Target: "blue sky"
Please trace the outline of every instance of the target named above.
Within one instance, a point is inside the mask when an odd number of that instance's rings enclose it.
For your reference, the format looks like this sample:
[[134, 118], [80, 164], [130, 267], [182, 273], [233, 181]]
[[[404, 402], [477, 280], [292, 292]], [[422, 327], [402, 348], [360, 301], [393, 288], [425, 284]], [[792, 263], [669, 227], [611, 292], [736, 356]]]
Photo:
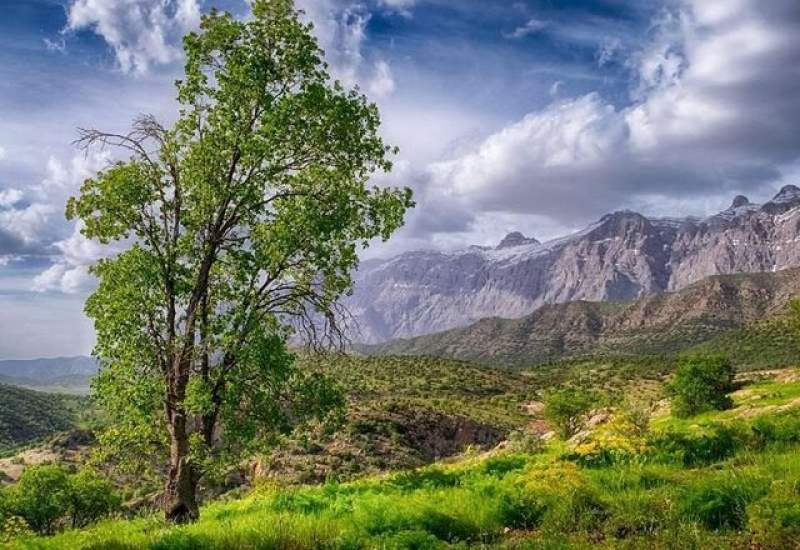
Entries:
[[[514, 229], [543, 240], [578, 228], [610, 210], [630, 208], [652, 215], [705, 215], [726, 207], [735, 194], [744, 193], [756, 201], [768, 199], [781, 185], [800, 181], [800, 9], [796, 0], [570, 0], [296, 0], [314, 25], [335, 76], [349, 86], [358, 85], [381, 106], [386, 140], [402, 148], [393, 174], [378, 180], [413, 186], [419, 205], [395, 240], [369, 252], [379, 257], [419, 248], [449, 248], [494, 243]], [[113, 158], [108, 153], [85, 156], [71, 145], [79, 126], [123, 131], [136, 115], [149, 112], [168, 122], [174, 114], [173, 82], [181, 72], [180, 36], [196, 27], [202, 13], [214, 6], [246, 18], [249, 5], [241, 0], [5, 0], [0, 21], [0, 358], [88, 353], [93, 331], [80, 310], [93, 283], [85, 268], [108, 252], [87, 241], [63, 217], [64, 203], [84, 179]]]

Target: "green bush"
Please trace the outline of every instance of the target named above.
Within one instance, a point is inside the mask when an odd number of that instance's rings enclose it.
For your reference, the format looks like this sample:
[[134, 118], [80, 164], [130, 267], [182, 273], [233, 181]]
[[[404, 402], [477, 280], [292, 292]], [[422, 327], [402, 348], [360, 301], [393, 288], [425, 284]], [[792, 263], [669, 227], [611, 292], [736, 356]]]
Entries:
[[44, 534], [52, 534], [58, 525], [69, 513], [71, 496], [71, 486], [69, 477], [65, 470], [55, 465], [44, 465], [27, 468], [21, 476], [11, 495], [11, 503], [14, 514], [23, 517], [30, 527], [37, 532]]
[[724, 410], [732, 406], [732, 401], [728, 394], [734, 390], [734, 368], [726, 358], [721, 356], [699, 356], [682, 359], [678, 367], [674, 378], [666, 387], [667, 392], [671, 397], [674, 414], [679, 417], [688, 417], [712, 410]]
[[405, 490], [416, 490], [422, 488], [445, 488], [458, 486], [460, 482], [460, 474], [456, 472], [447, 471], [437, 467], [430, 467], [424, 469], [404, 471], [394, 476], [392, 480], [393, 484]]
[[433, 535], [440, 540], [449, 542], [468, 541], [476, 541], [480, 536], [482, 531], [481, 526], [467, 518], [453, 514], [449, 514], [438, 509], [430, 508], [423, 513], [419, 519], [419, 521], [424, 530]]
[[499, 496], [498, 505], [498, 510], [499, 518], [504, 527], [523, 530], [532, 530], [540, 525], [547, 509], [546, 503], [539, 497], [530, 493], [521, 491], [505, 492]]
[[761, 548], [796, 548], [800, 546], [800, 498], [794, 496], [776, 499], [768, 498], [760, 501], [749, 510], [750, 519], [748, 524], [756, 542]]
[[566, 388], [551, 393], [545, 397], [545, 418], [553, 424], [561, 437], [566, 439], [576, 434], [580, 429], [582, 419], [594, 404], [596, 398], [590, 393], [580, 389]]
[[54, 465], [29, 466], [22, 474], [17, 484], [8, 491], [5, 514], [10, 517], [21, 517], [34, 532], [45, 534], [52, 534], [59, 528], [64, 526], [83, 527], [103, 517], [109, 516], [121, 507], [121, 499], [112, 486], [96, 474], [88, 471], [70, 475], [61, 467]]
[[795, 413], [771, 415], [766, 415], [759, 417], [753, 421], [751, 428], [753, 436], [754, 444], [757, 448], [762, 448], [774, 443], [793, 444], [800, 442], [800, 417]]
[[676, 462], [688, 467], [709, 464], [730, 458], [743, 443], [744, 436], [736, 426], [730, 426], [719, 424], [713, 424], [700, 433], [692, 434], [681, 431], [665, 431], [652, 434], [647, 445], [651, 458], [658, 462]]
[[482, 465], [482, 471], [487, 474], [497, 477], [502, 477], [508, 473], [522, 469], [526, 466], [527, 460], [524, 456], [511, 454], [492, 457], [484, 461]]
[[688, 488], [683, 495], [679, 504], [679, 508], [683, 517], [700, 523], [705, 527], [712, 530], [741, 529], [747, 524], [747, 506], [759, 496], [763, 495], [765, 490], [758, 481], [745, 478], [731, 478], [727, 479], [709, 478]]
[[436, 550], [447, 546], [435, 536], [423, 530], [413, 530], [411, 531], [405, 531], [394, 534], [382, 540], [380, 548], [387, 550]]
[[72, 527], [83, 527], [100, 519], [108, 516], [118, 511], [121, 505], [121, 498], [110, 483], [91, 471], [86, 470], [70, 476], [69, 482], [70, 486], [69, 511]]

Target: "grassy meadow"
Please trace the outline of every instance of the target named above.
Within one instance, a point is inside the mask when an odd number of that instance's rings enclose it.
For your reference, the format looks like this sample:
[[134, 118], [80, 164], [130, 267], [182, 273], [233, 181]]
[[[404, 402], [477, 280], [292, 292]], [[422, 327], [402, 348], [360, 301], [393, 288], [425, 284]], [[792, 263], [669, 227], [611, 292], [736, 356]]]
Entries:
[[243, 498], [215, 501], [202, 509], [200, 521], [188, 526], [167, 526], [158, 515], [109, 520], [83, 530], [68, 531], [50, 538], [19, 538], [9, 547], [30, 549], [115, 548], [301, 549], [570, 548], [791, 548], [800, 544], [800, 373], [790, 370], [746, 382], [734, 395], [734, 408], [686, 419], [673, 418], [664, 403], [657, 403], [643, 420], [622, 407], [608, 410], [609, 418], [570, 441], [517, 439], [489, 453], [466, 452], [459, 458], [423, 468], [348, 482], [296, 487], [265, 482]]

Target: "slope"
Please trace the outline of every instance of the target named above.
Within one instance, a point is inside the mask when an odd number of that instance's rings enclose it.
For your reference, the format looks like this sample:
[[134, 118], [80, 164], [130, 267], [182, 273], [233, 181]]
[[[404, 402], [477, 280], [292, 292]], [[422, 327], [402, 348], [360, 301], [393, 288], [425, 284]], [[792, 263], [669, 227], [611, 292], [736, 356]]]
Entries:
[[48, 394], [0, 384], [0, 452], [6, 452], [16, 447], [26, 445], [46, 438], [56, 433], [74, 428], [83, 400], [77, 397]]

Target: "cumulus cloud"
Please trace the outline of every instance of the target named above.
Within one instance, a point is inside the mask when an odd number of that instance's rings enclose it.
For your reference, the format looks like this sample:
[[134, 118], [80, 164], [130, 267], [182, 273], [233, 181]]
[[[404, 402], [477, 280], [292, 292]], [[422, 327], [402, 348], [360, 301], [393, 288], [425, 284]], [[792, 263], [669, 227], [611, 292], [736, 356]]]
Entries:
[[78, 154], [66, 164], [51, 156], [47, 164], [46, 175], [41, 182], [26, 189], [10, 188], [0, 191], [0, 258], [14, 257], [19, 259], [49, 257], [58, 262], [64, 261], [71, 265], [89, 265], [84, 261], [76, 260], [82, 254], [89, 259], [96, 258], [89, 249], [81, 249], [68, 239], [62, 242], [70, 230], [64, 222], [63, 209], [67, 197], [76, 192], [81, 182], [108, 164], [110, 158], [104, 153], [88, 155]]
[[185, 33], [199, 25], [200, 17], [200, 6], [198, 0], [75, 0], [69, 5], [66, 31], [91, 30], [100, 36], [113, 48], [119, 68], [124, 72], [145, 73], [153, 65], [168, 64], [181, 58], [180, 40]]
[[479, 216], [489, 212], [545, 216], [563, 224], [581, 223], [612, 208], [651, 206], [661, 198], [673, 205], [678, 200], [695, 208], [728, 200], [733, 192], [762, 192], [772, 189], [786, 167], [800, 159], [796, 129], [800, 123], [800, 15], [796, 0], [776, 0], [767, 4], [754, 0], [712, 3], [701, 0], [685, 0], [677, 11], [665, 12], [655, 21], [648, 44], [630, 61], [635, 77], [628, 106], [616, 107], [597, 92], [575, 98], [559, 100], [489, 136], [471, 152], [429, 166], [422, 190], [424, 200], [439, 205], [438, 215], [464, 216], [474, 227]]
[[[332, 77], [342, 82], [345, 87], [359, 86], [377, 99], [381, 99], [393, 94], [396, 88], [396, 84], [389, 62], [383, 59], [366, 60], [363, 52], [367, 36], [367, 27], [371, 19], [372, 15], [365, 5], [356, 1], [326, 0], [297, 0], [297, 6], [315, 26], [315, 34], [329, 64]], [[388, 0], [380, 5], [397, 10], [406, 10], [413, 6], [416, 2], [405, 0]]]
[[2, 160], [5, 158], [6, 154], [6, 153], [5, 149], [1, 146], [0, 147], [0, 160]]

